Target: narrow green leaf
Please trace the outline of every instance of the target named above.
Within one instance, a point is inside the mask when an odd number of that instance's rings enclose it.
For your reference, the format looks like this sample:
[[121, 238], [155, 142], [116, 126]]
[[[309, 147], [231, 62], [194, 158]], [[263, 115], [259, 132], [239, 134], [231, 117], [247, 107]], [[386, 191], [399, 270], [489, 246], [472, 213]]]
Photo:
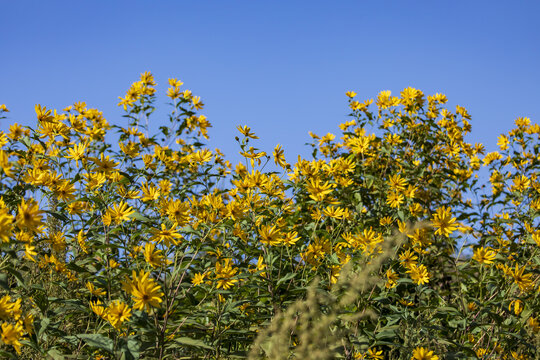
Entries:
[[21, 273], [18, 271], [10, 267], [6, 267], [6, 270], [17, 279], [18, 283], [22, 286], [26, 288], [25, 282], [23, 277]]
[[282, 277], [278, 280], [277, 285], [278, 286], [283, 283], [294, 278], [297, 274], [298, 273], [290, 273]]
[[80, 334], [76, 336], [85, 341], [89, 346], [97, 348], [102, 349], [109, 352], [113, 352], [114, 344], [113, 340], [104, 336], [100, 334]]
[[174, 339], [174, 341], [182, 345], [184, 345], [202, 348], [211, 350], [214, 348], [206, 344], [201, 340], [194, 339], [186, 337], [181, 337], [179, 338]]

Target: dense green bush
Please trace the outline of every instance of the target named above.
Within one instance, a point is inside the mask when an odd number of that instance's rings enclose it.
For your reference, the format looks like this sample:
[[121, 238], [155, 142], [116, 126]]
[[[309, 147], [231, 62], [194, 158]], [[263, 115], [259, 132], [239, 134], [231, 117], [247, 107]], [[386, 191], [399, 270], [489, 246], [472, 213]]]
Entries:
[[[145, 72], [118, 103], [126, 110], [125, 120], [110, 124], [99, 111], [79, 102], [59, 112], [36, 105], [37, 125], [29, 128], [13, 124], [8, 133], [0, 133], [0, 211], [2, 356], [7, 358], [186, 359], [194, 358], [429, 359], [516, 359], [535, 358], [539, 340], [538, 308], [540, 179], [539, 126], [526, 118], [517, 119], [515, 129], [499, 138], [500, 151], [486, 154], [481, 144], [468, 144], [463, 137], [472, 130], [466, 109], [457, 105], [455, 112], [445, 107], [446, 95], [425, 96], [421, 91], [407, 87], [397, 98], [384, 90], [375, 100], [359, 101], [353, 92], [347, 92], [351, 120], [339, 125], [340, 134], [312, 135], [313, 158], [289, 164], [279, 144], [271, 156], [252, 145], [258, 139], [248, 126], [239, 126], [239, 148], [246, 162], [232, 165], [219, 150], [205, 148], [210, 123], [200, 111], [205, 105], [176, 79], [170, 79], [167, 95], [172, 105], [167, 125], [151, 136], [148, 125], [157, 100], [153, 75]], [[479, 183], [477, 173], [482, 168], [490, 173], [490, 184]], [[264, 170], [271, 160], [280, 171]], [[2, 104], [0, 118], [6, 118], [8, 109]]]

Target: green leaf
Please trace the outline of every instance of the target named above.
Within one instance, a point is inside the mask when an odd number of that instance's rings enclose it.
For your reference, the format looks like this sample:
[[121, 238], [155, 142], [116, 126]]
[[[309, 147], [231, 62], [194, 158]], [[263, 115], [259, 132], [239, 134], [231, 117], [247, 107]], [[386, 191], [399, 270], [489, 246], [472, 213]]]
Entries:
[[141, 343], [137, 336], [130, 336], [126, 339], [121, 338], [120, 352], [121, 356], [120, 357], [121, 360], [130, 360], [139, 359], [140, 355], [140, 351]]
[[292, 279], [293, 278], [298, 274], [296, 273], [290, 273], [286, 275], [285, 276], [280, 278], [277, 283], [277, 286], [281, 285], [280, 284]]
[[50, 211], [46, 210], [45, 212], [50, 215], [51, 215], [57, 219], [65, 222], [69, 222], [70, 221], [68, 217], [67, 217], [63, 214], [59, 212]]
[[54, 360], [62, 360], [66, 358], [64, 354], [62, 354], [59, 350], [55, 349], [52, 349], [47, 352], [47, 356]]
[[43, 318], [39, 323], [39, 327], [37, 333], [38, 340], [40, 337], [41, 339], [41, 337], [49, 325], [50, 323], [50, 319], [48, 318]]
[[186, 337], [182, 337], [174, 339], [174, 341], [182, 345], [184, 345], [202, 348], [210, 350], [214, 350], [212, 349], [214, 348], [206, 344], [201, 340], [194, 339]]
[[399, 325], [394, 325], [386, 327], [384, 329], [376, 334], [375, 337], [377, 340], [393, 338], [397, 337], [396, 336], [396, 329], [399, 328]]
[[21, 273], [18, 271], [10, 267], [6, 267], [6, 270], [12, 275], [16, 278], [20, 285], [26, 288], [26, 286], [24, 282], [24, 279]]
[[32, 144], [30, 138], [27, 136], [23, 136], [19, 141], [29, 149]]
[[3, 359], [17, 359], [17, 357], [13, 354], [5, 351], [1, 351], [0, 349], [0, 357]]
[[0, 273], [0, 286], [4, 288], [6, 290], [10, 290], [9, 287], [7, 275], [4, 273]]
[[114, 341], [111, 339], [104, 336], [100, 334], [80, 334], [76, 336], [85, 341], [89, 346], [105, 350], [112, 353], [114, 346]]
[[71, 270], [73, 270], [80, 273], [81, 272], [85, 273], [88, 272], [86, 269], [80, 266], [73, 262], [69, 262], [71, 263], [67, 263], [66, 267]]
[[437, 307], [437, 312], [442, 313], [440, 314], [452, 313], [457, 315], [461, 315], [461, 312], [457, 309], [453, 307], [439, 307], [438, 309]]
[[127, 338], [127, 347], [129, 351], [136, 360], [140, 357], [140, 350], [141, 344], [140, 340], [137, 337], [131, 336]]
[[150, 219], [144, 216], [140, 213], [139, 212], [135, 212], [129, 216], [129, 218], [140, 221], [145, 222], [149, 222], [150, 220]]
[[39, 290], [41, 291], [36, 291], [33, 296], [35, 302], [43, 314], [45, 314], [48, 309], [49, 305], [48, 297], [47, 296], [44, 291], [45, 290]]

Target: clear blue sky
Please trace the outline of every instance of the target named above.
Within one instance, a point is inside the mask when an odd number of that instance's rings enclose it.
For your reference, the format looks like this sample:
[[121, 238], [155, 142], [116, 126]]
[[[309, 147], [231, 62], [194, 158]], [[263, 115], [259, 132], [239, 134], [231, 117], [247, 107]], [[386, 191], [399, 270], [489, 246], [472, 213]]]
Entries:
[[410, 85], [427, 93], [444, 92], [452, 105], [464, 105], [472, 116], [473, 130], [469, 142], [484, 142], [489, 150], [495, 150], [497, 135], [511, 129], [516, 116], [527, 116], [537, 123], [540, 115], [540, 1], [216, 1], [0, 1], [0, 104], [5, 103], [11, 111], [0, 127], [4, 131], [13, 121], [28, 125], [35, 123], [34, 103], [60, 109], [77, 101], [86, 101], [89, 106], [99, 108], [110, 122], [120, 124], [123, 120], [117, 102], [140, 73], [149, 70], [155, 74], [159, 92], [166, 93], [167, 77], [177, 77], [207, 104], [203, 112], [212, 123], [210, 148], [220, 147], [232, 161], [240, 159], [234, 138], [238, 124], [250, 126], [262, 139], [257, 143], [269, 153], [277, 142], [284, 146], [288, 161], [294, 162], [297, 154], [308, 155], [309, 151], [303, 144], [309, 141], [308, 129], [320, 134], [338, 131], [337, 125], [347, 119], [346, 91], [355, 90], [361, 99], [374, 97], [383, 89], [396, 93]]

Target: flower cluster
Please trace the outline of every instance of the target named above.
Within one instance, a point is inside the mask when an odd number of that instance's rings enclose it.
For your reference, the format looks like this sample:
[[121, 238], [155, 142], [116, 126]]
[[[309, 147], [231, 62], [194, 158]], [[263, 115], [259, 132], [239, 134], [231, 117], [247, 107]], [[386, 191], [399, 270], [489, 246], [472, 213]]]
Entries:
[[[448, 108], [445, 94], [426, 95], [418, 89], [406, 88], [397, 97], [384, 90], [374, 99], [358, 100], [354, 91], [346, 92], [350, 119], [338, 126], [339, 132], [320, 136], [310, 132], [313, 157], [292, 162], [280, 144], [267, 152], [257, 147], [258, 135], [248, 126], [238, 126], [238, 147], [244, 161], [232, 165], [220, 150], [208, 148], [210, 121], [200, 113], [205, 104], [177, 79], [168, 79], [171, 113], [155, 135], [149, 131], [158, 96], [153, 75], [146, 71], [119, 102], [125, 111], [125, 121], [108, 123], [103, 114], [80, 101], [58, 112], [36, 104], [36, 127], [14, 124], [0, 134], [0, 306], [2, 353], [26, 358], [74, 356], [89, 358], [189, 358], [274, 357], [278, 347], [287, 356], [303, 357], [305, 349], [317, 349], [328, 358], [403, 359], [475, 358], [524, 359], [535, 355], [538, 344], [540, 213], [540, 126], [527, 118], [517, 118], [514, 129], [498, 138], [499, 150], [487, 153], [483, 145], [466, 143], [471, 117], [464, 107]], [[301, 311], [294, 311], [286, 331], [273, 331], [284, 324], [279, 316], [304, 301], [313, 301]], [[489, 183], [481, 183], [477, 171], [489, 172]], [[306, 336], [312, 328], [321, 331], [317, 339]], [[0, 104], [0, 119], [7, 118], [8, 108]], [[308, 319], [304, 322], [307, 311], [320, 311]], [[310, 293], [314, 287], [320, 296], [317, 301]], [[278, 346], [265, 346], [276, 339]]]

